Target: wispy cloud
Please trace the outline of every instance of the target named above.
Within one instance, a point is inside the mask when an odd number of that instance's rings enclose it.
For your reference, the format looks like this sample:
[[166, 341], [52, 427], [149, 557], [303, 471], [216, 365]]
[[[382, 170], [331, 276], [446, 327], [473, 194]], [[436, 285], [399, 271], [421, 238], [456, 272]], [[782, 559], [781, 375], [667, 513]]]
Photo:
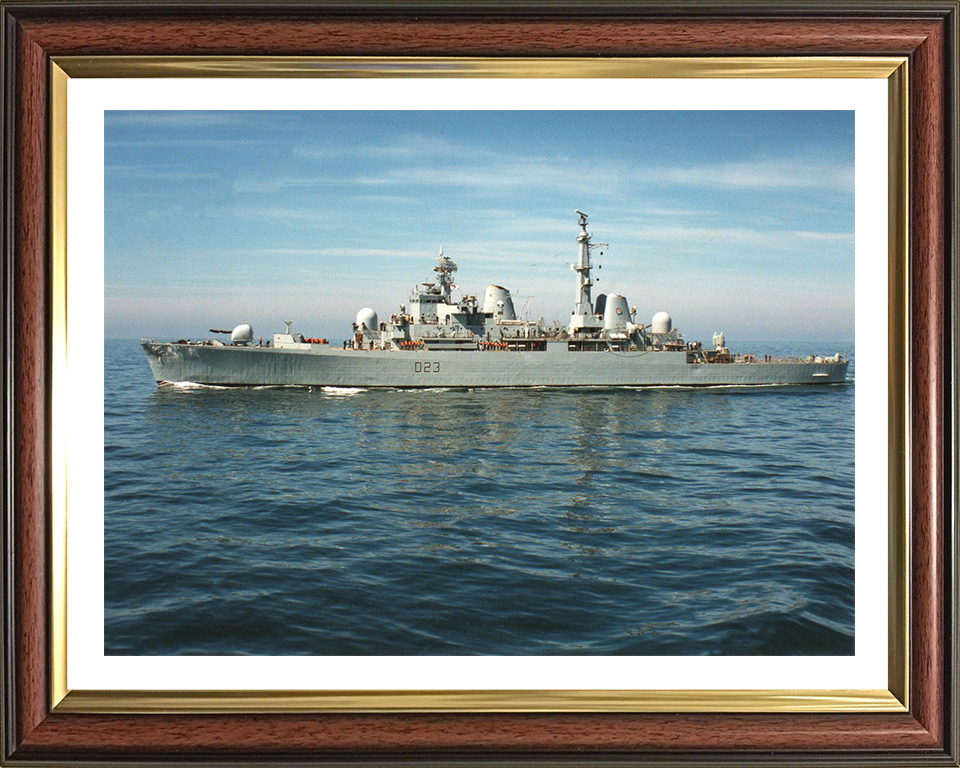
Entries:
[[[553, 163], [541, 160], [518, 157], [507, 161], [501, 161], [491, 165], [480, 165], [420, 166], [390, 170], [384, 174], [359, 176], [355, 183], [369, 185], [403, 185], [463, 187], [483, 190], [526, 187], [563, 185], [568, 188], [595, 188], [595, 180], [576, 174], [573, 167], [564, 162]], [[612, 187], [614, 180], [605, 176], [605, 184]]]
[[[439, 187], [470, 187], [478, 190], [563, 184], [575, 186], [588, 183], [575, 159], [563, 156], [535, 156], [492, 150], [429, 134], [406, 134], [382, 145], [299, 146], [294, 149], [295, 158], [307, 160], [349, 159], [353, 161], [378, 160], [385, 170], [373, 174], [365, 172], [342, 180], [367, 186], [409, 185]], [[602, 168], [605, 185], [615, 184], [616, 166]], [[288, 179], [283, 182], [289, 184], [294, 180]]]
[[[403, 135], [391, 142], [378, 145], [299, 146], [293, 150], [296, 157], [309, 160], [354, 159], [384, 159], [399, 167], [381, 174], [360, 177], [357, 182], [369, 184], [429, 184], [445, 186], [515, 186], [562, 180], [570, 182], [583, 175], [572, 172], [582, 168], [578, 160], [563, 157], [535, 156], [498, 151], [458, 142], [447, 138], [424, 133]], [[852, 164], [815, 160], [805, 157], [761, 158], [730, 162], [638, 168], [634, 176], [611, 161], [598, 168], [595, 162], [587, 175], [595, 179], [601, 175], [605, 185], [615, 185], [629, 178], [634, 182], [650, 182], [732, 189], [765, 190], [830, 189], [853, 193], [854, 171]], [[415, 167], [402, 167], [414, 163]]]
[[323, 248], [272, 248], [258, 249], [252, 253], [273, 256], [305, 258], [332, 257], [348, 258], [352, 260], [372, 258], [384, 258], [388, 259], [407, 258], [426, 259], [423, 251], [368, 248], [340, 247], [325, 247]]
[[221, 149], [225, 151], [231, 151], [239, 147], [256, 147], [262, 149], [269, 146], [276, 146], [283, 142], [257, 139], [245, 139], [227, 138], [205, 139], [162, 137], [164, 138], [140, 138], [125, 140], [111, 140], [103, 142], [106, 148], [147, 148], [152, 147], [207, 148]]
[[[714, 164], [694, 164], [683, 166], [625, 168], [614, 162], [591, 163], [587, 174], [579, 160], [561, 156], [535, 156], [483, 150], [428, 136], [415, 136], [392, 145], [326, 148], [297, 148], [294, 153], [303, 159], [328, 160], [335, 157], [376, 158], [386, 160], [387, 169], [378, 174], [362, 174], [352, 179], [353, 183], [372, 186], [409, 185], [468, 187], [480, 190], [563, 184], [574, 188], [611, 189], [648, 183], [718, 189], [765, 191], [787, 191], [821, 189], [853, 194], [854, 169], [851, 164], [814, 161], [806, 158], [760, 159]], [[688, 212], [678, 208], [660, 208], [653, 212], [662, 215], [682, 215]], [[598, 177], [603, 179], [603, 185], [596, 184]]]
[[370, 159], [404, 161], [421, 160], [425, 158], [442, 159], [474, 160], [496, 158], [499, 153], [434, 135], [419, 133], [409, 133], [397, 137], [395, 140], [381, 144], [346, 144], [336, 145], [324, 144], [298, 145], [292, 149], [295, 157], [308, 160], [338, 160], [342, 159], [361, 160]]
[[620, 238], [644, 241], [669, 242], [714, 242], [771, 246], [776, 245], [787, 245], [794, 241], [847, 244], [853, 247], [854, 237], [853, 233], [786, 230], [763, 230], [745, 227], [720, 228], [716, 227], [660, 226], [647, 226], [621, 227], [615, 224], [609, 229]]
[[188, 128], [201, 128], [238, 125], [241, 121], [241, 116], [232, 112], [178, 111], [129, 111], [117, 112], [108, 110], [104, 112], [104, 120], [107, 127], [161, 128], [166, 129], [179, 127]]
[[[572, 165], [567, 161], [551, 161], [517, 157], [483, 164], [472, 164], [464, 162], [394, 164], [379, 173], [346, 173], [341, 176], [329, 174], [318, 176], [282, 176], [266, 178], [238, 177], [233, 184], [234, 192], [274, 194], [288, 190], [326, 185], [354, 185], [367, 188], [414, 187], [453, 187], [469, 189], [479, 192], [504, 189], [544, 186], [590, 189], [596, 187], [594, 182], [575, 173]], [[613, 171], [605, 175], [605, 187], [614, 186]]]
[[685, 217], [698, 216], [703, 217], [714, 216], [718, 213], [716, 211], [693, 208], [680, 208], [652, 207], [640, 206], [638, 210], [640, 214], [644, 216]]
[[219, 174], [210, 172], [175, 170], [164, 167], [128, 165], [116, 165], [112, 166], [105, 166], [105, 173], [116, 177], [143, 180], [170, 181], [190, 181], [213, 180], [219, 178]]
[[214, 219], [225, 218], [284, 220], [315, 221], [334, 221], [333, 215], [326, 212], [308, 208], [295, 208], [276, 206], [235, 206], [215, 207], [211, 206], [203, 209], [204, 217]]
[[854, 169], [852, 165], [794, 159], [760, 160], [744, 162], [666, 167], [641, 171], [641, 179], [662, 183], [733, 189], [760, 190], [828, 189], [852, 194], [854, 187]]
[[237, 177], [233, 183], [233, 191], [239, 193], [251, 193], [274, 194], [280, 193], [288, 189], [304, 188], [334, 184], [345, 184], [347, 180], [329, 176], [285, 176], [269, 178]]

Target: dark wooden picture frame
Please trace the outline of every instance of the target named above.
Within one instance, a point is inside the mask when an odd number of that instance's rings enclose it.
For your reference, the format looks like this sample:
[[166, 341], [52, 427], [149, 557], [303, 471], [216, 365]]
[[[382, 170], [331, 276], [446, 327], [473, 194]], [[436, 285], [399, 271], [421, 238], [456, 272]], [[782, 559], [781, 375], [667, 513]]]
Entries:
[[[2, 1], [3, 271], [2, 353], [4, 410], [3, 477], [3, 706], [1, 762], [11, 765], [180, 763], [545, 764], [958, 765], [957, 588], [957, 58], [957, 1], [727, 2], [550, 4], [381, 4], [155, 0], [136, 3], [88, 0]], [[775, 714], [588, 713], [200, 714], [72, 714], [50, 709], [50, 517], [51, 287], [49, 210], [50, 84], [52, 57], [122, 55], [591, 57], [714, 56], [905, 56], [909, 62], [909, 338], [907, 461], [910, 517], [909, 710], [901, 713]]]

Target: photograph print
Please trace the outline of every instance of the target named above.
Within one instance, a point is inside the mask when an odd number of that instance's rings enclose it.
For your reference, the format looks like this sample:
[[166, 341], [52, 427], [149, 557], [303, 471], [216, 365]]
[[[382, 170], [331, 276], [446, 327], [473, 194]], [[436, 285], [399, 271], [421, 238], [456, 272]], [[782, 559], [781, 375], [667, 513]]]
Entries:
[[104, 468], [104, 651], [105, 655], [418, 656], [842, 656], [854, 654], [854, 111], [144, 111], [105, 111]]

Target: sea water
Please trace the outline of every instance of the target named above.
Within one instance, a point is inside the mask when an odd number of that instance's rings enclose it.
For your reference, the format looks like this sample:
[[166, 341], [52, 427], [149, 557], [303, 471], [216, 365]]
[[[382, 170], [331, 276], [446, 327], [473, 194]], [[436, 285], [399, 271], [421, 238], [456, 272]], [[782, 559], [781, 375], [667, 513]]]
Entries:
[[137, 341], [107, 340], [105, 350], [105, 653], [118, 655], [225, 654], [302, 655], [553, 655], [853, 654], [854, 650], [854, 397], [852, 345], [752, 344], [755, 354], [849, 353], [851, 360], [847, 385], [746, 388], [562, 389], [382, 389], [156, 387]]

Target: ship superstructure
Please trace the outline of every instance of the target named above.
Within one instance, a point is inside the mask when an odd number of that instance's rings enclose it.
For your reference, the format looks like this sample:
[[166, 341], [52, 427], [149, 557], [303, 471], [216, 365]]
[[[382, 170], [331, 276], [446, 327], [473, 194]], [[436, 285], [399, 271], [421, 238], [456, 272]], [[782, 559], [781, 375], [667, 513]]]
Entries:
[[297, 385], [365, 387], [614, 386], [686, 386], [844, 383], [848, 362], [841, 354], [786, 359], [729, 352], [723, 333], [715, 333], [710, 346], [684, 340], [667, 312], [656, 312], [649, 324], [637, 323], [636, 309], [619, 293], [593, 295], [591, 253], [606, 244], [594, 243], [587, 227], [588, 215], [578, 210], [578, 261], [571, 266], [577, 275], [577, 293], [568, 324], [518, 318], [510, 291], [497, 283], [486, 286], [482, 299], [471, 293], [454, 300], [456, 263], [440, 249], [433, 281], [415, 285], [407, 302], [384, 321], [369, 307], [359, 310], [349, 338], [340, 346], [293, 332], [291, 322], [270, 341], [255, 343], [252, 326], [245, 323], [232, 330], [230, 343], [219, 341], [141, 342], [157, 383], [190, 382], [221, 385]]

